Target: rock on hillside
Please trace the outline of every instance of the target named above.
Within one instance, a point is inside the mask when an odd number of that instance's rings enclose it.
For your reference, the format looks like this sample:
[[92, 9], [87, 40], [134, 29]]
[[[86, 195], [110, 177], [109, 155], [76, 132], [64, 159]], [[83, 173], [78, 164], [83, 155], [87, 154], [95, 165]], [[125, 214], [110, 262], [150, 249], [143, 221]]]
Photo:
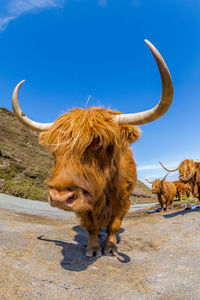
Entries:
[[[35, 132], [25, 127], [20, 123], [12, 112], [4, 108], [0, 108], [0, 192], [24, 198], [46, 201], [47, 197], [47, 193], [44, 180], [48, 177], [53, 164], [53, 157], [51, 156], [46, 148], [38, 144], [38, 133]], [[146, 185], [138, 181], [132, 197], [131, 201], [137, 200], [137, 202], [144, 198], [148, 201], [152, 201], [151, 197], [152, 197], [150, 190]]]

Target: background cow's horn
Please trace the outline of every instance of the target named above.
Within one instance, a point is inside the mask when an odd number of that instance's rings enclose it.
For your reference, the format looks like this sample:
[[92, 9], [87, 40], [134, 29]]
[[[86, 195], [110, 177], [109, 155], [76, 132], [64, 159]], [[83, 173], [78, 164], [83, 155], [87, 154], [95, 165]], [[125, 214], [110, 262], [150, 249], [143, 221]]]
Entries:
[[167, 168], [159, 161], [160, 164], [166, 171], [170, 172], [174, 172], [178, 170], [178, 167], [174, 169], [171, 170]]
[[52, 125], [54, 123], [40, 123], [33, 121], [27, 117], [26, 116], [22, 111], [19, 105], [18, 95], [20, 87], [24, 82], [24, 80], [22, 80], [15, 88], [13, 93], [12, 100], [12, 104], [13, 110], [15, 114], [21, 123], [22, 123], [26, 126], [36, 131], [45, 131], [49, 129]]
[[145, 179], [148, 183], [152, 184], [153, 182], [152, 180], [152, 182], [147, 179]]
[[161, 181], [163, 182], [165, 180], [169, 173], [167, 173]]
[[162, 84], [162, 95], [159, 103], [153, 108], [149, 110], [142, 112], [137, 113], [125, 114], [118, 115], [114, 117], [115, 121], [119, 124], [127, 124], [140, 125], [148, 123], [153, 121], [159, 118], [167, 112], [172, 102], [173, 96], [173, 85], [170, 73], [164, 60], [161, 55], [155, 47], [147, 40], [145, 40], [145, 41], [147, 45], [150, 49], [155, 59], [160, 73]]

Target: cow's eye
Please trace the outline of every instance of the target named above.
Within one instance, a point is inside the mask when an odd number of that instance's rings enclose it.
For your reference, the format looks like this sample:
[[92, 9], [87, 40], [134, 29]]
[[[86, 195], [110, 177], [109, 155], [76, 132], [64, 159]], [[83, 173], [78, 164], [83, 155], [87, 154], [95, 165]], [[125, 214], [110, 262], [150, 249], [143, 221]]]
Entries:
[[83, 189], [82, 190], [82, 191], [85, 196], [89, 195], [89, 192]]

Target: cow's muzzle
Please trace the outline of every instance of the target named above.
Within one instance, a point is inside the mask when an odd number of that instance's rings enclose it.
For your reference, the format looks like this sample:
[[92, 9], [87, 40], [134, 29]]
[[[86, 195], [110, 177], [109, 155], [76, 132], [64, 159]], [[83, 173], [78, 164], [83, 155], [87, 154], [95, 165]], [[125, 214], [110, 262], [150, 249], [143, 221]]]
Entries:
[[63, 206], [72, 207], [74, 203], [77, 198], [76, 193], [75, 191], [59, 191], [55, 189], [49, 189], [49, 195], [48, 200], [51, 205], [51, 206], [56, 207], [61, 205]]
[[180, 182], [187, 183], [190, 181], [191, 177], [187, 175], [180, 175], [179, 178]]

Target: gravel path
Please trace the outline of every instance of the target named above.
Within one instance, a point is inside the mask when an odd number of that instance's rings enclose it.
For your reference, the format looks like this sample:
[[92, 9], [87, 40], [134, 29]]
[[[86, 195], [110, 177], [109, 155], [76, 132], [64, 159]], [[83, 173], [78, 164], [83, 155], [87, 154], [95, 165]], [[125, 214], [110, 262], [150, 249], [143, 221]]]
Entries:
[[[87, 258], [84, 253], [87, 242], [87, 232], [79, 226], [79, 220], [73, 215], [51, 208], [47, 203], [25, 200], [0, 194], [0, 300], [30, 300], [34, 299], [53, 300], [79, 299], [84, 300], [128, 300], [153, 299], [166, 300], [200, 300], [199, 289], [200, 267], [200, 213], [199, 209], [174, 211], [167, 213], [156, 213], [148, 214], [144, 211], [137, 211], [128, 214], [124, 221], [118, 237], [118, 247], [119, 255], [115, 257]], [[101, 233], [101, 240], [102, 246], [107, 236], [104, 229]]]

